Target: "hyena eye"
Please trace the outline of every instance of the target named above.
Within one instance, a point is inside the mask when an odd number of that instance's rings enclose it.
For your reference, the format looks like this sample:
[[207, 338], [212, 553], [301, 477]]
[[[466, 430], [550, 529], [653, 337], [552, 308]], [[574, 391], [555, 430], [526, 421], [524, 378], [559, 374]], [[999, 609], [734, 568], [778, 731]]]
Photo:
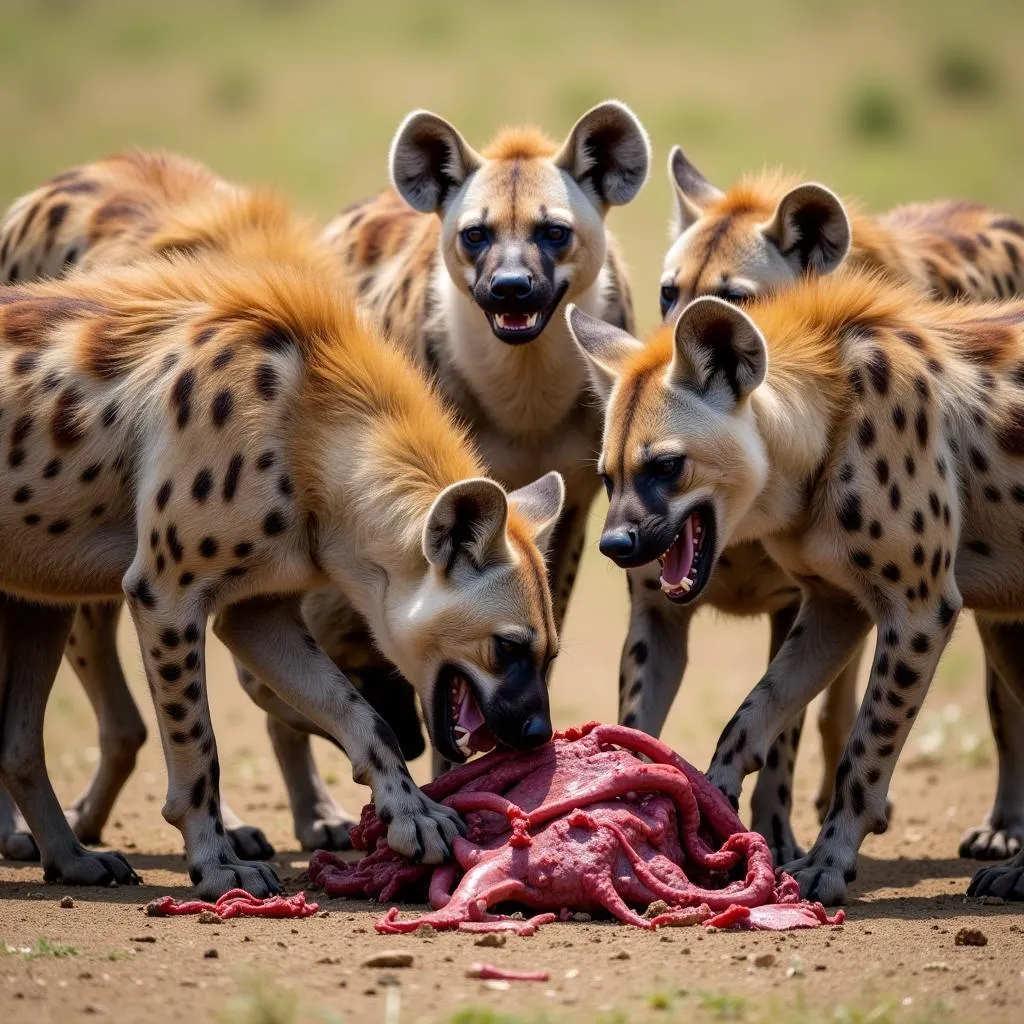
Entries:
[[679, 288], [673, 284], [662, 285], [660, 292], [660, 301], [662, 316], [666, 316], [678, 299], [679, 295]]
[[553, 246], [561, 247], [565, 245], [569, 242], [571, 235], [571, 229], [563, 225], [553, 224], [549, 224], [544, 227], [542, 233], [542, 240], [547, 243]]
[[472, 225], [462, 230], [460, 234], [463, 245], [468, 249], [478, 249], [487, 242], [488, 236], [486, 229], [479, 225]]
[[529, 645], [516, 638], [511, 638], [498, 635], [493, 635], [492, 640], [495, 662], [499, 665], [506, 665], [524, 658], [528, 658], [530, 653]]
[[683, 467], [685, 460], [684, 456], [662, 456], [651, 461], [647, 468], [650, 475], [656, 479], [665, 481], [672, 480], [678, 477]]
[[742, 304], [748, 301], [754, 297], [752, 293], [744, 289], [728, 288], [720, 292], [720, 297], [725, 301], [734, 304]]

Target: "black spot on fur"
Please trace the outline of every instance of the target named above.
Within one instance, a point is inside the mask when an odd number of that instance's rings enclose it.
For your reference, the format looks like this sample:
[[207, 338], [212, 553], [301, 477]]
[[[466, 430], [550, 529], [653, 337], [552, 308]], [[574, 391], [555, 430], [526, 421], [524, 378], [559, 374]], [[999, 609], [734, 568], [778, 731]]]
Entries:
[[213, 478], [212, 471], [208, 468], [204, 468], [196, 474], [194, 479], [191, 492], [194, 499], [200, 503], [204, 503], [208, 498], [213, 486]]
[[13, 502], [19, 504], [23, 504], [29, 501], [32, 495], [32, 489], [26, 486], [22, 486], [15, 491], [13, 495]]
[[224, 501], [229, 502], [233, 499], [237, 489], [244, 463], [244, 456], [240, 453], [236, 453], [230, 460], [223, 484], [223, 497]]
[[889, 562], [881, 570], [882, 576], [893, 582], [899, 582], [901, 575], [899, 568], [894, 564], [896, 563]]
[[274, 509], [264, 518], [263, 525], [263, 531], [268, 536], [274, 536], [279, 534], [285, 530], [286, 526], [286, 521], [282, 512], [278, 509]]
[[877, 675], [883, 678], [887, 676], [890, 668], [889, 660], [888, 656], [884, 651], [877, 661], [875, 670]]
[[915, 476], [916, 470], [916, 463], [912, 456], [908, 454], [904, 460], [904, 465], [907, 475], [912, 478]]
[[288, 352], [295, 343], [284, 328], [278, 325], [270, 325], [263, 333], [258, 340], [259, 345], [270, 352]]
[[274, 464], [275, 456], [273, 452], [269, 451], [265, 451], [259, 455], [256, 461], [257, 470], [264, 471], [268, 469]]
[[242, 542], [235, 545], [233, 551], [235, 557], [242, 558], [248, 557], [252, 553], [253, 545], [249, 542]]
[[279, 492], [286, 497], [292, 497], [294, 490], [290, 477], [286, 474], [282, 474], [279, 479], [278, 486]]
[[156, 501], [156, 506], [157, 510], [162, 512], [166, 507], [172, 492], [173, 486], [171, 480], [166, 480], [157, 492]]
[[166, 533], [167, 544], [171, 555], [176, 563], [180, 563], [184, 555], [184, 548], [179, 539], [176, 524], [172, 523], [168, 525]]
[[896, 665], [893, 674], [893, 679], [898, 687], [905, 689], [914, 685], [920, 680], [920, 674], [900, 660]]
[[227, 346], [221, 349], [212, 361], [212, 367], [215, 369], [222, 369], [230, 363], [234, 356], [234, 350], [231, 346]]
[[198, 550], [201, 555], [206, 558], [210, 558], [214, 557], [219, 549], [219, 545], [215, 538], [207, 536], [200, 542]]
[[998, 503], [1002, 497], [1001, 491], [993, 485], [989, 484], [984, 487], [983, 492], [986, 499], [987, 500], [992, 503]]
[[161, 641], [165, 647], [172, 648], [176, 647], [181, 643], [181, 638], [177, 631], [172, 628], [167, 628], [161, 635]]
[[232, 411], [234, 402], [232, 394], [229, 390], [223, 390], [216, 395], [211, 404], [211, 418], [215, 427], [221, 428], [230, 416]]
[[636, 665], [641, 666], [645, 664], [648, 658], [648, 647], [645, 641], [639, 639], [630, 649], [630, 655], [633, 659]]
[[192, 788], [190, 795], [190, 803], [193, 808], [200, 808], [206, 799], [206, 791], [207, 781], [204, 774], [197, 779]]
[[969, 540], [964, 544], [968, 549], [977, 554], [984, 557], [991, 557], [991, 549], [989, 544], [982, 540]]
[[862, 517], [859, 496], [851, 493], [846, 495], [843, 499], [839, 509], [838, 516], [840, 523], [847, 532], [858, 532], [862, 527]]
[[889, 477], [889, 466], [886, 459], [881, 458], [876, 461], [875, 469], [877, 478], [880, 485], [884, 486], [888, 483]]
[[889, 357], [883, 349], [875, 349], [867, 365], [869, 377], [875, 390], [881, 395], [887, 394], [890, 386], [891, 369]]
[[918, 632], [913, 638], [911, 644], [912, 649], [918, 653], [925, 653], [929, 651], [930, 647], [930, 639], [926, 634]]
[[179, 578], [179, 585], [183, 587], [191, 585], [195, 578], [193, 573], [186, 571], [181, 574]]
[[897, 484], [895, 482], [890, 489], [889, 497], [891, 506], [894, 511], [899, 509], [901, 504], [901, 492]]
[[907, 420], [905, 411], [902, 406], [894, 406], [892, 413], [893, 424], [900, 433], [905, 429]]
[[260, 397], [266, 401], [271, 401], [276, 398], [279, 390], [280, 380], [276, 369], [270, 363], [264, 363], [257, 368], [255, 376], [255, 386]]
[[921, 544], [918, 544], [914, 547], [912, 555], [914, 564], [920, 566], [924, 564], [926, 555]]
[[169, 682], [174, 682], [181, 678], [182, 672], [181, 666], [175, 663], [167, 663], [160, 666], [159, 671], [160, 677]]
[[177, 427], [182, 430], [188, 423], [191, 413], [191, 400], [195, 385], [196, 378], [195, 371], [190, 368], [180, 374], [172, 390], [171, 397], [171, 405], [177, 412]]
[[65, 519], [60, 519], [52, 522], [48, 527], [48, 532], [53, 535], [59, 535], [65, 533], [71, 525], [69, 521]]
[[983, 473], [989, 471], [989, 463], [987, 457], [978, 448], [970, 447], [969, 456], [973, 466], [979, 472]]
[[956, 614], [955, 608], [948, 603], [944, 597], [940, 598], [939, 608], [937, 614], [938, 621], [941, 627], [947, 628], [953, 620]]
[[82, 472], [80, 478], [84, 482], [92, 482], [99, 476], [102, 470], [102, 462], [94, 463], [86, 467]]
[[859, 817], [864, 814], [865, 804], [865, 796], [863, 786], [859, 780], [854, 780], [850, 787], [850, 796], [851, 808], [855, 814]]
[[23, 522], [27, 525], [31, 526], [38, 525], [41, 520], [41, 516], [35, 513], [31, 513], [23, 516]]
[[144, 608], [151, 609], [155, 607], [156, 600], [148, 581], [144, 578], [139, 581], [136, 587], [133, 595]]
[[881, 523], [877, 520], [873, 520], [869, 527], [869, 534], [871, 538], [877, 540], [881, 538], [883, 533]]
[[859, 568], [864, 569], [869, 569], [872, 565], [872, 560], [871, 555], [867, 552], [859, 549], [851, 554], [850, 559], [853, 564]]
[[184, 632], [184, 638], [187, 644], [192, 644], [197, 643], [201, 635], [199, 626], [193, 623], [187, 626]]
[[858, 439], [862, 448], [868, 449], [874, 444], [876, 437], [874, 425], [869, 419], [865, 418], [861, 422], [858, 428]]
[[854, 467], [849, 463], [844, 463], [840, 469], [839, 478], [842, 483], [847, 484], [853, 480], [854, 476]]

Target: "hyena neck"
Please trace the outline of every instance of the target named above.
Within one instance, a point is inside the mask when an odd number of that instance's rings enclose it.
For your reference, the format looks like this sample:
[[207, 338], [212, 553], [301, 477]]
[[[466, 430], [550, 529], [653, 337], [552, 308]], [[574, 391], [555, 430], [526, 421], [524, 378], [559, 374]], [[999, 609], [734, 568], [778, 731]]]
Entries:
[[[556, 429], [579, 404], [587, 385], [585, 368], [566, 326], [562, 306], [555, 310], [542, 334], [521, 346], [505, 344], [493, 335], [484, 312], [466, 295], [456, 287], [442, 263], [434, 282], [439, 319], [446, 336], [444, 359], [458, 380], [450, 381], [442, 368], [439, 380], [442, 389], [470, 419], [481, 415], [502, 433], [524, 439], [544, 437]], [[572, 301], [594, 316], [601, 316], [603, 308], [600, 278]], [[468, 404], [476, 408], [461, 408]]]
[[432, 570], [423, 552], [423, 531], [433, 502], [444, 488], [461, 480], [484, 475], [466, 443], [437, 407], [437, 421], [425, 421], [423, 403], [416, 409], [395, 408], [393, 419], [345, 418], [336, 424], [317, 424], [303, 443], [307, 451], [323, 452], [314, 516], [318, 525], [314, 556], [326, 576], [345, 593], [354, 608], [367, 622], [384, 655], [406, 673], [416, 669], [404, 662], [399, 622]]
[[926, 270], [919, 254], [923, 249], [920, 238], [913, 231], [885, 223], [882, 219], [850, 212], [852, 240], [848, 266], [870, 272], [884, 272], [888, 278], [903, 283], [909, 283], [921, 288], [927, 287], [928, 282]]
[[820, 390], [817, 384], [773, 371], [770, 364], [766, 381], [750, 396], [755, 433], [762, 449], [766, 466], [764, 482], [750, 510], [734, 532], [731, 542], [754, 541], [792, 529], [805, 511], [805, 489], [808, 481], [816, 478], [827, 458], [836, 412], [829, 398], [829, 389]]

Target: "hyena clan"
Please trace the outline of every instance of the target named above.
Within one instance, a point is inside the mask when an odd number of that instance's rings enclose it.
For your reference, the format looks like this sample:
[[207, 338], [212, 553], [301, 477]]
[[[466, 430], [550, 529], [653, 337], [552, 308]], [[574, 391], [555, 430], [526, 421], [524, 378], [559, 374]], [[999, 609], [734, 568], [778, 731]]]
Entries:
[[[877, 643], [868, 689], [836, 777], [835, 793], [821, 833], [807, 856], [790, 865], [805, 895], [830, 904], [844, 899], [864, 834], [886, 828], [886, 794], [891, 774], [962, 605], [979, 611], [995, 624], [987, 633], [988, 652], [1002, 678], [1024, 700], [1020, 675], [1003, 671], [1000, 621], [1019, 622], [1024, 614], [1024, 301], [972, 305], [931, 303], [914, 290], [859, 271], [801, 280], [783, 294], [756, 300], [745, 311], [714, 297], [695, 299], [644, 348], [625, 333], [573, 310], [570, 323], [608, 408], [600, 468], [612, 489], [607, 531], [634, 535], [634, 551], [619, 562], [633, 565], [664, 559], [663, 577], [701, 593], [727, 543], [761, 541], [772, 560], [799, 583], [803, 600], [795, 623], [762, 678], [721, 734], [708, 776], [735, 801], [744, 776], [763, 765], [773, 738], [835, 675], [876, 625]], [[973, 891], [1024, 898], [1024, 854], [1009, 865], [980, 872]]]
[[[242, 192], [196, 162], [172, 153], [129, 151], [63, 173], [13, 203], [0, 225], [0, 280], [11, 283], [64, 276], [71, 271], [136, 263], [146, 258], [229, 248], [236, 240], [237, 218], [224, 219], [221, 197]], [[147, 731], [126, 682], [115, 643], [121, 601], [81, 605], [77, 612], [64, 655], [81, 681], [99, 720], [99, 762], [93, 779], [66, 813], [77, 836], [84, 843], [97, 843], [117, 796], [131, 772]], [[392, 727], [407, 759], [423, 752], [422, 733], [408, 683], [391, 670], [381, 671], [365, 656], [370, 644], [365, 626], [351, 609], [335, 602], [328, 615], [310, 614], [307, 601], [307, 623], [319, 643]], [[260, 686], [261, 703], [271, 708], [267, 728], [288, 789], [296, 836], [305, 848], [341, 848], [348, 844], [348, 820], [323, 783], [309, 752], [308, 721], [300, 731], [287, 724], [298, 717]], [[0, 854], [18, 860], [38, 859], [38, 849], [6, 793], [0, 787]], [[260, 829], [244, 824], [222, 799], [221, 810], [228, 835], [241, 858], [264, 859], [274, 852]], [[238, 668], [252, 693], [257, 683], [242, 666]]]
[[[844, 204], [827, 188], [773, 171], [747, 176], [723, 192], [706, 179], [675, 146], [667, 164], [674, 199], [670, 247], [665, 257], [660, 296], [663, 317], [670, 322], [693, 297], [712, 294], [740, 306], [757, 296], [782, 290], [806, 276], [831, 273], [840, 263], [885, 275], [937, 300], [949, 298], [996, 299], [1024, 292], [1024, 226], [1016, 219], [969, 202], [940, 202], [903, 206], [874, 218]], [[659, 640], [641, 666], [631, 654], [633, 636], [628, 637], [622, 656], [623, 703], [619, 718], [631, 715], [648, 731], [659, 732], [679, 684], [694, 605], [663, 600], [656, 570], [635, 569], [633, 615], [664, 624], [654, 632], [645, 620], [635, 628]], [[1024, 711], [987, 659], [987, 694], [1000, 765], [996, 800], [985, 822], [964, 832], [960, 855], [996, 860], [1016, 852], [1024, 836]], [[775, 655], [799, 607], [799, 589], [774, 565], [757, 542], [731, 547], [719, 560], [716, 574], [700, 601], [730, 614], [771, 616], [771, 657]], [[781, 733], [758, 777], [752, 800], [753, 827], [767, 836], [779, 863], [800, 855], [790, 823], [794, 760], [803, 722], [802, 714]], [[816, 803], [821, 818], [829, 808], [835, 771], [855, 715], [858, 652], [828, 689], [819, 719], [825, 757]], [[1024, 653], [1023, 628], [1015, 644]], [[983, 644], [989, 627], [981, 623]]]
[[49, 785], [43, 757], [42, 722], [46, 698], [69, 633], [74, 603], [126, 597], [137, 631], [168, 765], [166, 816], [184, 835], [190, 878], [208, 899], [238, 885], [261, 897], [278, 888], [269, 866], [239, 860], [224, 832], [219, 803], [219, 766], [206, 697], [204, 638], [207, 617], [237, 659], [276, 694], [346, 750], [356, 779], [368, 783], [394, 849], [431, 863], [442, 861], [461, 825], [453, 813], [425, 797], [412, 782], [394, 734], [308, 634], [300, 612], [301, 594], [329, 583], [338, 586], [373, 630], [375, 641], [418, 691], [433, 742], [451, 749], [460, 730], [470, 732], [470, 748], [533, 748], [551, 736], [546, 677], [558, 644], [542, 553], [562, 507], [563, 484], [555, 472], [510, 495], [485, 476], [465, 436], [409, 361], [360, 316], [309, 227], [266, 196], [224, 196], [221, 216], [238, 220], [231, 253], [203, 252], [0, 291], [0, 421], [4, 427], [0, 516], [0, 780], [14, 796], [39, 845], [47, 877], [74, 883], [132, 882], [136, 877], [120, 855], [89, 853], [76, 840]]

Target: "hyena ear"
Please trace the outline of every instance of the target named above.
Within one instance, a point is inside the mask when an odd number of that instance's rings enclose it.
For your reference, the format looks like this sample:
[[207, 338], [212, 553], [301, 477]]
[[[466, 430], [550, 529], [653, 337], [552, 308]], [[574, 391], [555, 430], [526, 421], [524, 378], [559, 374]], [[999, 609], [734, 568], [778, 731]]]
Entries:
[[767, 368], [767, 349], [763, 336], [750, 318], [739, 308], [716, 297], [706, 296], [695, 299], [684, 309], [676, 323], [674, 334], [674, 354], [669, 370], [669, 379], [672, 385], [709, 395], [721, 389], [727, 400], [733, 404], [754, 390], [764, 379]]
[[429, 111], [414, 111], [407, 116], [400, 126], [392, 143], [389, 159], [390, 175], [394, 187], [410, 206], [422, 213], [438, 212], [458, 190], [469, 176], [482, 165], [483, 159], [450, 123]]
[[586, 362], [593, 389], [602, 402], [606, 404], [625, 363], [643, 348], [642, 344], [625, 331], [600, 319], [583, 312], [574, 304], [570, 303], [566, 309], [566, 318], [570, 333], [577, 344]]
[[761, 228], [764, 236], [776, 246], [787, 261], [800, 271], [808, 270], [820, 274], [828, 274], [839, 266], [847, 254], [851, 241], [851, 230], [848, 217], [841, 201], [832, 191], [818, 184], [810, 183], [795, 187], [780, 200], [772, 220]]
[[532, 529], [534, 541], [542, 552], [546, 552], [563, 506], [565, 495], [564, 480], [557, 471], [551, 471], [532, 483], [509, 493], [508, 498], [510, 504]]
[[429, 563], [449, 574], [460, 556], [465, 556], [476, 570], [497, 562], [511, 559], [506, 537], [508, 499], [504, 490], [493, 480], [482, 477], [464, 480], [448, 486], [436, 498], [428, 514], [422, 538], [423, 552]]
[[628, 204], [641, 189], [648, 175], [651, 153], [648, 137], [640, 122], [628, 107], [617, 101], [610, 100], [595, 106], [577, 121], [554, 159], [555, 165], [566, 172], [587, 192], [602, 212], [607, 206]]
[[668, 168], [669, 179], [676, 199], [671, 231], [676, 238], [698, 221], [703, 214], [703, 207], [724, 195], [721, 191], [711, 184], [687, 158], [680, 147], [676, 144], [669, 153]]

